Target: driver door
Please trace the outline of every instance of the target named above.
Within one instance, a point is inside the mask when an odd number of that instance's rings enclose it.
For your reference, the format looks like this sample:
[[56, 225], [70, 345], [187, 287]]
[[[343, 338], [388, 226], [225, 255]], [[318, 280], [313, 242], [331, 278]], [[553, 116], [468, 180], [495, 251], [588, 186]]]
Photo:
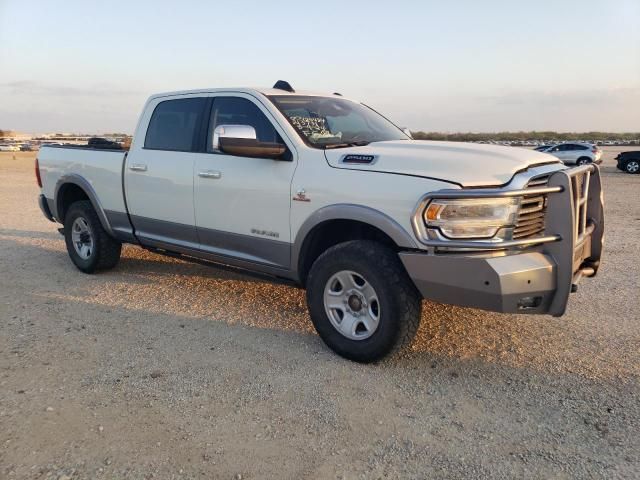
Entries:
[[194, 199], [196, 227], [201, 249], [210, 253], [280, 268], [289, 268], [291, 243], [290, 224], [291, 184], [296, 165], [296, 157], [289, 143], [287, 160], [238, 156], [226, 154], [214, 147], [214, 130], [222, 125], [249, 126], [255, 129], [257, 140], [264, 142], [283, 142], [284, 134], [265, 107], [248, 95], [228, 93], [214, 96], [211, 108], [207, 139], [207, 152], [197, 156], [194, 173]]

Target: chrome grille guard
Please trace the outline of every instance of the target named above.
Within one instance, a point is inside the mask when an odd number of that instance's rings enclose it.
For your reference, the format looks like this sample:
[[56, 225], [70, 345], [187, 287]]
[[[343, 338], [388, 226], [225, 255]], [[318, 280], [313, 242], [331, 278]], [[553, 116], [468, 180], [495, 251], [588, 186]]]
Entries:
[[566, 307], [568, 295], [582, 276], [594, 276], [597, 272], [602, 252], [604, 229], [603, 199], [599, 167], [589, 164], [583, 166], [555, 171], [551, 173], [545, 186], [512, 190], [498, 189], [444, 190], [431, 193], [422, 198], [417, 211], [423, 211], [431, 198], [455, 198], [522, 197], [540, 194], [547, 196], [544, 232], [541, 236], [501, 241], [464, 241], [433, 239], [428, 239], [422, 215], [414, 215], [414, 228], [422, 243], [434, 250], [440, 248], [449, 251], [453, 249], [464, 249], [469, 253], [483, 251], [496, 251], [519, 248], [533, 248], [552, 257], [556, 261], [557, 289], [549, 311], [554, 316], [562, 315]]

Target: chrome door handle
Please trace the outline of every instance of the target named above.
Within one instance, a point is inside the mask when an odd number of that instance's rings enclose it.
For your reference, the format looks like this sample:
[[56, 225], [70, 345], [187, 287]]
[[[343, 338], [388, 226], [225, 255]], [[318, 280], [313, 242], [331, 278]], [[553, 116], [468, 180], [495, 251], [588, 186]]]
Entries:
[[143, 164], [133, 164], [128, 168], [133, 171], [147, 171], [147, 165]]
[[220, 179], [222, 175], [221, 172], [217, 171], [213, 171], [207, 170], [209, 171], [202, 171], [198, 173], [198, 176], [203, 178]]

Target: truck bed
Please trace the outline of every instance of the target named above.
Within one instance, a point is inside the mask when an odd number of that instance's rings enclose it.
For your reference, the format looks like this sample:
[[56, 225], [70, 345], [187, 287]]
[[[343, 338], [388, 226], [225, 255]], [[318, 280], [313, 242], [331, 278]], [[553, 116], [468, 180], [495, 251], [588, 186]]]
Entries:
[[122, 213], [126, 213], [122, 178], [124, 161], [128, 152], [124, 150], [116, 150], [98, 149], [85, 146], [43, 146], [38, 155], [38, 160], [43, 187], [42, 192], [47, 199], [54, 199], [57, 186], [65, 177], [80, 176], [87, 180], [94, 191], [104, 210]]

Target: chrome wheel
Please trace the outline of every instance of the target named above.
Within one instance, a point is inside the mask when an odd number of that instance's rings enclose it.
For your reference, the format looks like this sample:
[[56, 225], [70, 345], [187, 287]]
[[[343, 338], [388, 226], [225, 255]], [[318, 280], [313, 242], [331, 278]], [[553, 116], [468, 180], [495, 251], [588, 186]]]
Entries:
[[381, 311], [378, 296], [371, 284], [361, 275], [353, 271], [344, 270], [337, 273], [330, 277], [324, 289], [324, 305], [326, 313], [333, 327], [344, 336], [352, 340], [363, 340], [369, 338], [377, 329], [379, 324]]
[[587, 159], [583, 158], [577, 161], [577, 165], [579, 166], [587, 164], [591, 162]]
[[94, 250], [94, 243], [92, 231], [86, 219], [82, 217], [77, 217], [72, 225], [72, 230], [71, 235], [74, 248], [77, 254], [84, 260], [88, 260]]
[[628, 173], [638, 173], [639, 170], [640, 172], [640, 162], [636, 161], [637, 160], [632, 160], [627, 163], [625, 168]]

